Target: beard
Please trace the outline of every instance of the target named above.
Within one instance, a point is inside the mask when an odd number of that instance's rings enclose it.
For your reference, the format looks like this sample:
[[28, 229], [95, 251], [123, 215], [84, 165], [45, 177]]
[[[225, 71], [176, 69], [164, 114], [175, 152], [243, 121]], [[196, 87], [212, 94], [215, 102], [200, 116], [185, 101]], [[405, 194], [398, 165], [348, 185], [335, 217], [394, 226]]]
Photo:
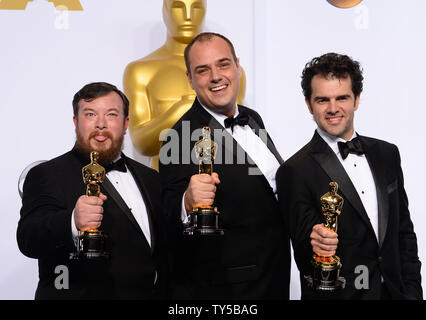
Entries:
[[121, 135], [114, 139], [113, 135], [108, 131], [102, 131], [102, 135], [108, 137], [111, 142], [111, 146], [107, 149], [103, 148], [95, 148], [91, 146], [90, 142], [92, 138], [99, 134], [99, 131], [92, 131], [86, 141], [79, 133], [76, 128], [76, 146], [80, 153], [86, 156], [90, 159], [90, 153], [93, 151], [97, 151], [99, 154], [99, 158], [98, 163], [103, 166], [105, 166], [113, 162], [117, 158], [118, 158], [123, 148], [124, 135]]

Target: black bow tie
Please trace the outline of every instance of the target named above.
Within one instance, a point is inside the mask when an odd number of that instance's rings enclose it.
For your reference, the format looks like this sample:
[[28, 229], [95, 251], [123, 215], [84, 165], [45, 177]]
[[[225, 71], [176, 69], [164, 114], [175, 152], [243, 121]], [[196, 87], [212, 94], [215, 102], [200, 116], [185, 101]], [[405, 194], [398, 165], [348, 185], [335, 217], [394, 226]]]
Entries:
[[360, 155], [364, 154], [364, 151], [358, 137], [356, 137], [353, 139], [345, 143], [343, 142], [338, 142], [338, 147], [341, 155], [343, 159], [346, 159], [349, 153]]
[[233, 118], [235, 117], [231, 116], [225, 119], [224, 124], [225, 124], [225, 128], [227, 128], [231, 127], [231, 130], [233, 133], [233, 129], [235, 125], [243, 126], [248, 124], [249, 119], [248, 115], [244, 112], [240, 112], [237, 117]]
[[125, 165], [124, 159], [122, 157], [117, 161], [112, 163], [106, 166], [105, 169], [107, 173], [113, 170], [117, 170], [123, 172], [127, 172], [127, 169]]

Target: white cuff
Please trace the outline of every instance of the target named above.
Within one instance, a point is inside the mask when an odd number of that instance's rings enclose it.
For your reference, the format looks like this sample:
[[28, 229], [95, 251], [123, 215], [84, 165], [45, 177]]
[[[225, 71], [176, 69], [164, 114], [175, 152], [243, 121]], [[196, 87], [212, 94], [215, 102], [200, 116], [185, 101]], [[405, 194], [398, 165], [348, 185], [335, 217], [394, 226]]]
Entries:
[[186, 192], [183, 195], [182, 199], [181, 212], [181, 220], [183, 224], [185, 224], [189, 223], [189, 218], [186, 212], [185, 205], [184, 201]]
[[72, 213], [71, 222], [71, 227], [72, 235], [75, 246], [77, 246], [78, 240], [78, 231], [76, 225], [75, 226], [74, 214], [75, 208]]

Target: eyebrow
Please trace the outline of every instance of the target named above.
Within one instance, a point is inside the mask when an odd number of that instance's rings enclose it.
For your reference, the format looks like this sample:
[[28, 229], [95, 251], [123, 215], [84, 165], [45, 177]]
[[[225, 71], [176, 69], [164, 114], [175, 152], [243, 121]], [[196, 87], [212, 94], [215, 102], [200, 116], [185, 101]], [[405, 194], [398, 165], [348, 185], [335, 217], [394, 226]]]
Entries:
[[90, 107], [82, 107], [79, 109], [83, 112], [92, 111], [94, 111], [94, 109]]
[[120, 110], [120, 108], [118, 107], [111, 107], [106, 110], [108, 112], [112, 111], [116, 111], [119, 112]]
[[220, 59], [216, 62], [218, 62], [221, 63], [219, 62], [231, 61], [231, 59], [226, 57], [221, 59]]
[[314, 101], [323, 100], [328, 100], [331, 98], [324, 96], [316, 96], [315, 98], [314, 96]]
[[350, 94], [342, 94], [344, 95], [337, 96], [336, 99], [342, 98], [346, 98], [350, 97]]
[[[96, 110], [94, 108], [90, 107], [84, 107], [80, 109], [82, 110], [80, 111], [85, 112], [89, 111], [96, 112]], [[106, 112], [115, 111], [119, 112], [120, 110], [120, 108], [118, 107], [111, 107], [107, 109]]]
[[[315, 98], [314, 96], [314, 101], [323, 100], [330, 100], [330, 97], [324, 96], [316, 96]], [[347, 98], [351, 97], [350, 96], [350, 94], [342, 94], [344, 95], [340, 95], [336, 97], [336, 99]]]
[[200, 70], [198, 69], [208, 68], [208, 65], [206, 64], [204, 65], [200, 65], [195, 67], [194, 70], [195, 71]]
[[[229, 58], [225, 57], [226, 58], [222, 58], [216, 61], [215, 64], [217, 63], [228, 62], [233, 61]], [[196, 70], [204, 68], [209, 68], [209, 65], [205, 64], [204, 65], [200, 65], [195, 67], [194, 70], [194, 71], [198, 71]]]

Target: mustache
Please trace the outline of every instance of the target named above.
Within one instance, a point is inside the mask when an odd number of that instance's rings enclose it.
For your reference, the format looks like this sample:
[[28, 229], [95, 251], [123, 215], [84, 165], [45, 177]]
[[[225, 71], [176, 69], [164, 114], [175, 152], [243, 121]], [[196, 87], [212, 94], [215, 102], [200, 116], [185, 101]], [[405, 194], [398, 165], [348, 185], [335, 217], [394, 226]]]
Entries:
[[[119, 156], [121, 152], [123, 147], [123, 143], [124, 135], [114, 138], [110, 131], [104, 130], [95, 130], [89, 134], [87, 139], [85, 139], [80, 135], [78, 130], [76, 130], [76, 146], [79, 151], [89, 159], [89, 155], [91, 151], [98, 151], [99, 155], [99, 164], [104, 166], [109, 164]], [[108, 137], [112, 143], [109, 149], [93, 150], [93, 149], [90, 143], [90, 139], [97, 135], [102, 135]]]
[[90, 139], [96, 137], [94, 136], [102, 135], [110, 139], [111, 140], [113, 140], [113, 136], [111, 132], [107, 131], [102, 131], [96, 130], [90, 133], [88, 138]]

